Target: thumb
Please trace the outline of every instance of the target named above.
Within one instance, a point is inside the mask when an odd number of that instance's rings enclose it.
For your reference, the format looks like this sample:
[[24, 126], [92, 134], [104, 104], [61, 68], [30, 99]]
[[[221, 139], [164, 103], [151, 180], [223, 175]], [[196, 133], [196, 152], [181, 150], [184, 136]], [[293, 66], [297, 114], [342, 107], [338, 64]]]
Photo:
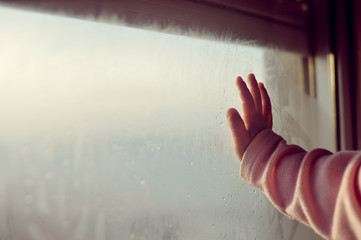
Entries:
[[228, 124], [232, 133], [233, 140], [235, 151], [239, 159], [242, 160], [242, 157], [244, 152], [250, 141], [250, 138], [247, 130], [246, 129], [244, 122], [237, 110], [233, 108], [232, 108], [227, 111], [227, 116]]

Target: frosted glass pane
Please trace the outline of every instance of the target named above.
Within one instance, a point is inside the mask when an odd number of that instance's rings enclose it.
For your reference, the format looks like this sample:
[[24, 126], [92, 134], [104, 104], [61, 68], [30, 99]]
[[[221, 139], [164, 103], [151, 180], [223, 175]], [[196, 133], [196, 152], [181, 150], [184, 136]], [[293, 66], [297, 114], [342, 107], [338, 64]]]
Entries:
[[[292, 116], [292, 112], [283, 109], [284, 100], [296, 98], [292, 95], [277, 96], [280, 87], [288, 78], [275, 79], [274, 69], [286, 68], [281, 61], [270, 67], [271, 62], [286, 56], [293, 63], [300, 63], [301, 56], [290, 53], [280, 53], [239, 43], [205, 40], [29, 12], [0, 8], [0, 159], [0, 239], [98, 239], [318, 239], [313, 231], [279, 214], [263, 195], [238, 178], [239, 163], [233, 152], [230, 133], [226, 125], [225, 113], [228, 107], [240, 107], [240, 102], [234, 84], [234, 77], [252, 72], [270, 88], [275, 110], [283, 116]], [[296, 82], [292, 91], [297, 93], [298, 64], [292, 64], [293, 71], [288, 71]], [[318, 106], [304, 98], [302, 106]], [[306, 142], [308, 135], [300, 135], [299, 143]], [[287, 106], [298, 104], [290, 101]]]

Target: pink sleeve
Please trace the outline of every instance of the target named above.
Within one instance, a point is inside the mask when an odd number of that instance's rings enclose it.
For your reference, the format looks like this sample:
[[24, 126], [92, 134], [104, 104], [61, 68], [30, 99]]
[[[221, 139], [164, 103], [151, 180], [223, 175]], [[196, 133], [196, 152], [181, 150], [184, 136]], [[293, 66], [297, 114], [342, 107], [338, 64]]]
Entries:
[[243, 157], [241, 168], [241, 177], [265, 193], [272, 203], [283, 213], [310, 226], [322, 236], [331, 239], [361, 239], [361, 197], [360, 193], [361, 179], [360, 169], [361, 161], [361, 152], [351, 151], [333, 154], [326, 150], [318, 149], [308, 152], [295, 145], [289, 145], [279, 136], [269, 129], [260, 132], [249, 145]]

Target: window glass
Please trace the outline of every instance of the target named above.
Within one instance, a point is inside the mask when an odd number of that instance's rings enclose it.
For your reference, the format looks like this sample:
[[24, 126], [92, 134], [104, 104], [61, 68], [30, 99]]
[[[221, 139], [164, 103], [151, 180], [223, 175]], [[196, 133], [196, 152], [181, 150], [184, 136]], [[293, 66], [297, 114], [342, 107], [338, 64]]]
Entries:
[[[253, 72], [269, 88], [277, 121], [276, 130], [284, 129], [280, 124], [286, 124], [299, 137], [296, 142], [312, 148], [320, 138], [314, 138], [305, 130], [311, 123], [301, 119], [291, 107], [302, 106], [301, 111], [318, 110], [317, 100], [302, 92], [299, 83], [302, 79], [302, 56], [240, 43], [229, 43], [219, 39], [207, 40], [30, 12], [0, 7], [0, 162], [0, 239], [197, 239], [319, 239], [311, 230], [279, 213], [261, 193], [239, 179], [239, 163], [233, 152], [230, 133], [226, 124], [225, 111], [230, 107], [240, 107], [240, 101], [234, 83], [235, 77]], [[289, 116], [283, 123], [282, 116]]]

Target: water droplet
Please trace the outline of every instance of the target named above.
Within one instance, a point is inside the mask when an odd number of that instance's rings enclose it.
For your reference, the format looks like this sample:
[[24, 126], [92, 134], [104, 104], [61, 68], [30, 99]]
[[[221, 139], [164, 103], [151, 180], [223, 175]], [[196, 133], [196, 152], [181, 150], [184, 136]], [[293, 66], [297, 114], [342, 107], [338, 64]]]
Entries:
[[254, 214], [257, 212], [254, 210], [251, 212]]
[[215, 229], [216, 225], [214, 223], [212, 226], [212, 229]]
[[140, 184], [143, 185], [145, 184], [145, 182], [144, 178], [140, 178]]
[[193, 166], [194, 164], [193, 160], [191, 163], [190, 161], [190, 165]]
[[219, 126], [223, 126], [224, 124], [224, 122], [220, 122]]

